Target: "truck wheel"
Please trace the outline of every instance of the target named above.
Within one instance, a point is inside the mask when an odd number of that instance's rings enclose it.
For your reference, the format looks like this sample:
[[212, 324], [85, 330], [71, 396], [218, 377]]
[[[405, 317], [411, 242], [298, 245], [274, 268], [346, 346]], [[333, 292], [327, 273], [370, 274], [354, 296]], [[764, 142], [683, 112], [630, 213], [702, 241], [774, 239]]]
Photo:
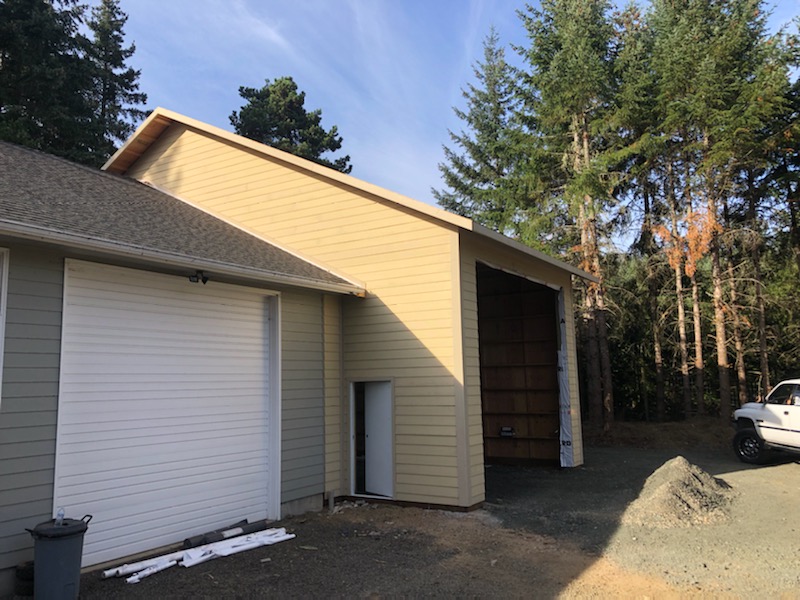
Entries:
[[754, 429], [742, 429], [737, 432], [733, 440], [733, 446], [737, 456], [742, 462], [750, 464], [759, 464], [763, 461], [764, 453], [763, 442], [757, 434]]

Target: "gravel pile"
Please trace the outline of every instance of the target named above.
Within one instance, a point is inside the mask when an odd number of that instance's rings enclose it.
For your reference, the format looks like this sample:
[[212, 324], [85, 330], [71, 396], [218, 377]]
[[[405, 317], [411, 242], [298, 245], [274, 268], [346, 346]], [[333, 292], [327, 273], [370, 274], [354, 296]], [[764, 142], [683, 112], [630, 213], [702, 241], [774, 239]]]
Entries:
[[683, 456], [677, 456], [662, 465], [647, 479], [638, 497], [629, 507], [622, 519], [626, 524], [660, 528], [686, 527], [724, 521], [729, 518], [729, 507], [735, 495], [734, 490], [725, 482], [712, 476], [698, 467], [690, 463]]

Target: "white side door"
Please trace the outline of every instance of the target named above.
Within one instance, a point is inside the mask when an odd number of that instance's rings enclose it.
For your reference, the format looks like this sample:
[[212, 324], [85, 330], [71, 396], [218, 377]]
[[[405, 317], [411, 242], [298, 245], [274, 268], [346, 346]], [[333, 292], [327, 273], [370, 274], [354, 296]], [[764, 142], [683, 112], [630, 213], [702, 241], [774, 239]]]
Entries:
[[367, 493], [377, 495], [389, 497], [393, 497], [393, 456], [392, 389], [391, 382], [365, 382], [365, 487]]

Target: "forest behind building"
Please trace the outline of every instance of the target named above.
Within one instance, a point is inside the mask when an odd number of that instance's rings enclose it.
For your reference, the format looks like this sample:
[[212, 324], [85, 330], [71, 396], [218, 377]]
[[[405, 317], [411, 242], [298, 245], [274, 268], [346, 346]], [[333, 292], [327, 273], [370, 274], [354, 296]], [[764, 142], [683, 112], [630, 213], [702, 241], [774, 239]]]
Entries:
[[615, 419], [670, 420], [711, 413], [727, 420], [737, 405], [761, 397], [782, 378], [800, 376], [800, 337], [798, 292], [800, 257], [798, 82], [797, 19], [787, 31], [767, 31], [768, 5], [758, 0], [654, 0], [617, 10], [604, 0], [544, 0], [519, 12], [528, 43], [506, 49], [494, 30], [485, 38], [483, 58], [474, 64], [474, 82], [463, 89], [464, 108], [455, 109], [464, 129], [451, 133], [441, 170], [445, 187], [432, 191], [440, 205], [583, 268], [592, 278], [576, 282], [582, 395], [590, 422], [608, 427]]

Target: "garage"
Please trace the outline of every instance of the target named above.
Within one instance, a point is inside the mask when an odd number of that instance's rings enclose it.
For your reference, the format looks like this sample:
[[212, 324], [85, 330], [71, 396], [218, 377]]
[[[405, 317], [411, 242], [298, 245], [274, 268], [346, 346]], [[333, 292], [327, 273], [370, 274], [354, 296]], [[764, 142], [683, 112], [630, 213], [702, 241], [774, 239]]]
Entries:
[[94, 515], [84, 544], [84, 567], [180, 541], [185, 537], [227, 525], [241, 519], [279, 518], [280, 507], [280, 422], [277, 368], [277, 298], [263, 290], [185, 277], [67, 259], [65, 273], [62, 344], [55, 474], [54, 507], [64, 506], [69, 516]]

